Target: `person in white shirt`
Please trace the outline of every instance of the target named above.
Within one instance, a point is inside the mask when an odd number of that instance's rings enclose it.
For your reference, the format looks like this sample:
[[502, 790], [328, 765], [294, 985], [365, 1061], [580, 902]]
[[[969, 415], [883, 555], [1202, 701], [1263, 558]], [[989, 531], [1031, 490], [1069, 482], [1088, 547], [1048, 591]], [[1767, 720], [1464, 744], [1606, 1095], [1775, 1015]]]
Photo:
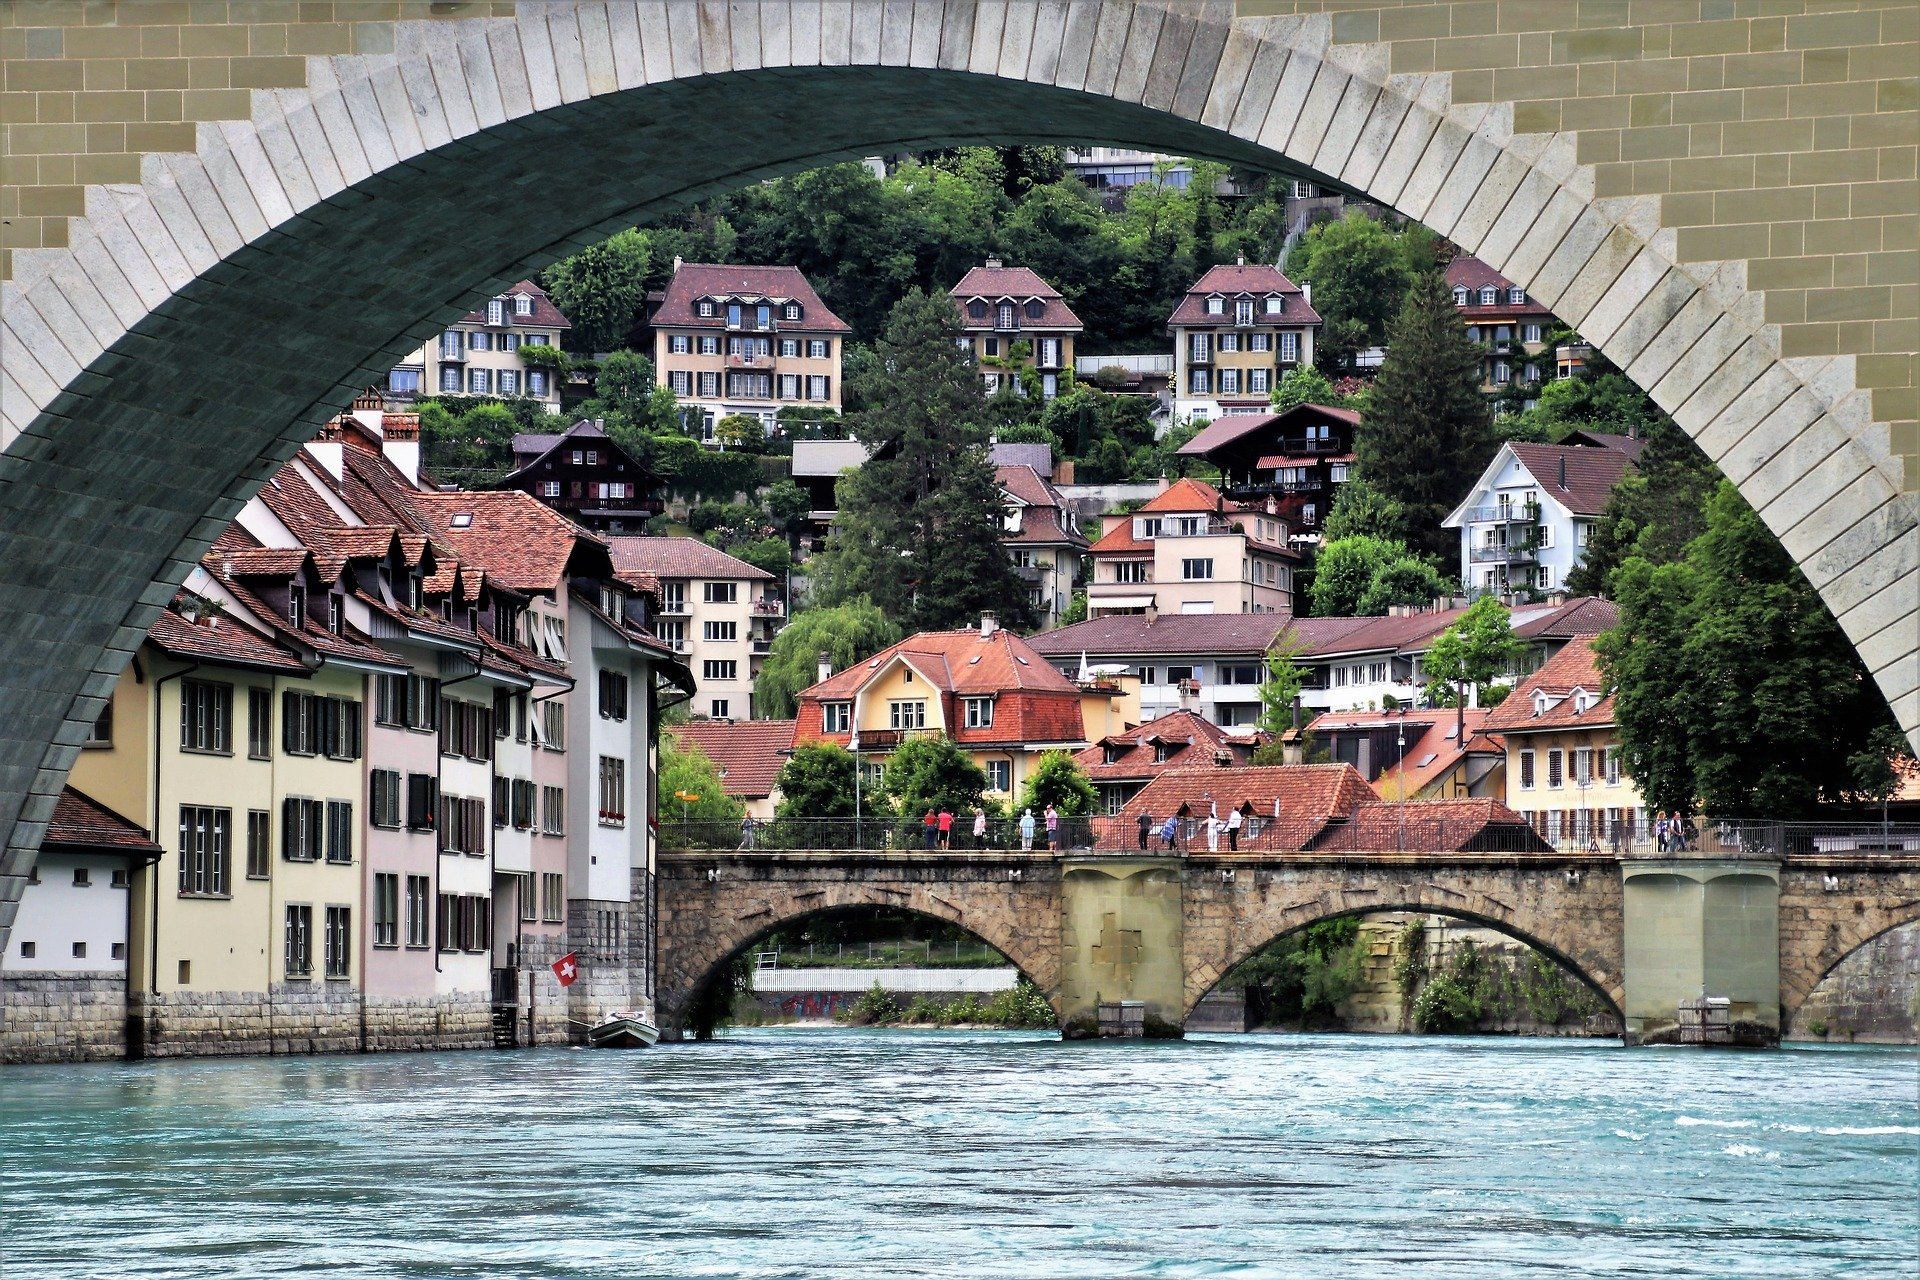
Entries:
[[1225, 821], [1229, 850], [1237, 852], [1239, 836], [1243, 825], [1243, 814], [1241, 808], [1235, 807], [1230, 810]]

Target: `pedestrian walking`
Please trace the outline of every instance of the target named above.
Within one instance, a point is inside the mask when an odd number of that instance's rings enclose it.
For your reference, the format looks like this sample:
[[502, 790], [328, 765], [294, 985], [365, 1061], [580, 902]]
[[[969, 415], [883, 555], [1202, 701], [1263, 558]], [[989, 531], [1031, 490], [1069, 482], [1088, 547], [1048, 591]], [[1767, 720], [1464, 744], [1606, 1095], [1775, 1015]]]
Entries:
[[938, 830], [938, 816], [935, 810], [930, 807], [923, 819], [923, 829], [925, 848], [931, 850], [935, 849]]
[[1143, 852], [1148, 850], [1153, 826], [1153, 820], [1149, 812], [1144, 810], [1137, 816], [1137, 837], [1138, 849]]
[[950, 849], [954, 816], [949, 807], [942, 806], [937, 819], [939, 847], [943, 849]]
[[755, 848], [757, 831], [754, 817], [749, 813], [743, 817], [739, 849], [744, 850], [751, 850]]
[[1211, 811], [1210, 806], [1210, 812], [1204, 820], [1204, 825], [1208, 852], [1217, 852], [1221, 822], [1216, 813]]
[[1179, 824], [1179, 817], [1170, 815], [1163, 824], [1160, 832], [1165, 851], [1170, 852], [1174, 850]]
[[1059, 833], [1060, 817], [1056, 809], [1052, 804], [1048, 804], [1045, 809], [1044, 817], [1048, 850], [1053, 851], [1058, 851], [1060, 837]]
[[1035, 819], [1030, 807], [1024, 810], [1018, 822], [1023, 851], [1031, 851], [1033, 847], [1035, 827]]
[[1656, 817], [1653, 826], [1653, 836], [1655, 848], [1663, 853], [1668, 851], [1668, 826], [1667, 819], [1664, 813], [1656, 811]]
[[1244, 820], [1244, 815], [1240, 806], [1230, 809], [1225, 821], [1228, 840], [1229, 850], [1237, 852], [1238, 848], [1238, 842]]
[[975, 846], [984, 848], [986, 844], [987, 817], [983, 807], [977, 807], [973, 822], [972, 830], [973, 842]]

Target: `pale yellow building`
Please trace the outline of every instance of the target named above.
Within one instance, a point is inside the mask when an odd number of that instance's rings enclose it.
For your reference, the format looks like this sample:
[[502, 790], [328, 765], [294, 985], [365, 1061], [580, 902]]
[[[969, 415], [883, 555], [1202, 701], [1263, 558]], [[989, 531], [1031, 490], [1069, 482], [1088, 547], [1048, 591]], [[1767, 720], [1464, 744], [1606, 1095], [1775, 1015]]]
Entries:
[[695, 678], [697, 692], [690, 708], [691, 714], [718, 720], [753, 718], [752, 687], [786, 614], [782, 583], [771, 574], [692, 537], [608, 536], [616, 570], [658, 590], [659, 608], [654, 621], [654, 634], [683, 659]]
[[988, 257], [983, 266], [973, 268], [949, 291], [960, 313], [959, 346], [977, 363], [988, 395], [1005, 389], [1021, 395], [1028, 394], [1026, 373], [1031, 370], [1033, 386], [1042, 399], [1051, 399], [1060, 394], [1067, 376], [1074, 368], [1076, 343], [1085, 326], [1057, 290], [1029, 268], [1005, 266], [1000, 258]]
[[552, 369], [527, 363], [521, 353], [525, 347], [560, 348], [562, 333], [573, 327], [541, 288], [525, 279], [445, 329], [440, 336], [388, 373], [387, 397], [405, 403], [421, 396], [487, 396], [538, 401], [548, 412], [558, 414], [561, 404], [559, 381]]
[[1308, 294], [1274, 267], [1242, 261], [1212, 267], [1185, 293], [1169, 319], [1168, 329], [1174, 340], [1174, 414], [1180, 420], [1209, 421], [1230, 413], [1267, 413], [1271, 394], [1285, 372], [1312, 365], [1315, 336], [1321, 323]]

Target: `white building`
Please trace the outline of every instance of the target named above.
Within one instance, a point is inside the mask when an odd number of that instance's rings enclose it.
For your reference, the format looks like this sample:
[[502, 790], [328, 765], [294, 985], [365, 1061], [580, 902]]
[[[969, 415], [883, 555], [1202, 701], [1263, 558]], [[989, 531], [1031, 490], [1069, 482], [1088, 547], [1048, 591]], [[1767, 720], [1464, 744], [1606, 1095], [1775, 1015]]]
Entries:
[[389, 398], [405, 402], [420, 396], [445, 395], [491, 396], [537, 400], [550, 413], [560, 412], [560, 387], [551, 370], [528, 367], [519, 353], [524, 346], [559, 347], [562, 333], [573, 326], [536, 284], [524, 280], [450, 326], [388, 374], [387, 393]]
[[1595, 443], [1550, 445], [1510, 442], [1503, 445], [1464, 501], [1442, 523], [1460, 531], [1460, 573], [1462, 582], [1472, 594], [1550, 592], [1564, 588], [1568, 574], [1584, 560], [1586, 546], [1604, 511], [1612, 489], [1631, 466], [1644, 444], [1635, 438], [1595, 434], [1579, 437]]
[[785, 601], [774, 590], [779, 584], [775, 576], [694, 538], [617, 536], [608, 538], [616, 570], [650, 586], [657, 583], [660, 602], [653, 633], [684, 660], [697, 681], [697, 694], [690, 712], [714, 719], [750, 719], [753, 683], [785, 616]]
[[159, 859], [161, 851], [145, 830], [70, 786], [59, 798], [17, 912], [0, 965], [6, 973], [125, 979], [127, 968], [129, 870], [134, 866]]
[[1125, 665], [1140, 681], [1140, 713], [1143, 723], [1184, 708], [1221, 727], [1254, 726], [1262, 711], [1260, 687], [1265, 681], [1264, 658], [1291, 619], [1285, 613], [1150, 614], [1110, 614], [1030, 637], [1032, 647], [1071, 679], [1079, 674], [1083, 661], [1090, 667]]

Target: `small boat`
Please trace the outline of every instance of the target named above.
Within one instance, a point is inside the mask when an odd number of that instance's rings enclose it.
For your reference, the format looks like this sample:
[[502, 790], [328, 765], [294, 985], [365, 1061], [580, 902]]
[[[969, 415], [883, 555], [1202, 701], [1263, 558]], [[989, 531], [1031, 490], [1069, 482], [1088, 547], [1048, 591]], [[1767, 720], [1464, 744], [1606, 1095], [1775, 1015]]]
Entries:
[[612, 1015], [604, 1022], [589, 1029], [587, 1035], [589, 1046], [596, 1048], [647, 1048], [656, 1044], [660, 1036], [659, 1030], [636, 1010]]

